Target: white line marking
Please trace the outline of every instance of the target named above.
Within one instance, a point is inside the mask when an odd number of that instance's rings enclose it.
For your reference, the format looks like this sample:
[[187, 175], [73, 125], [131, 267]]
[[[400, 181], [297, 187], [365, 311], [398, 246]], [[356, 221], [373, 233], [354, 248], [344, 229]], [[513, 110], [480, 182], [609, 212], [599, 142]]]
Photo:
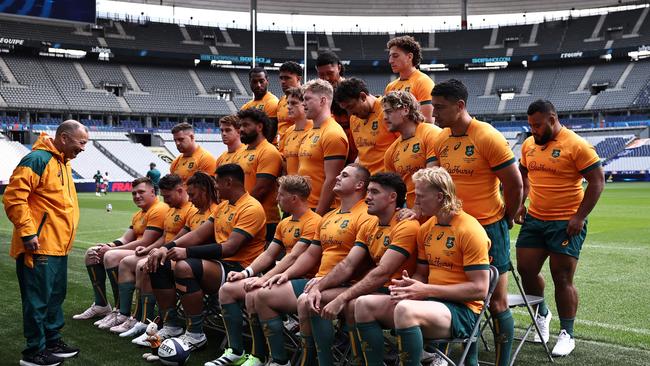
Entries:
[[[621, 325], [604, 323], [593, 321], [581, 319], [576, 319], [575, 322], [579, 324], [607, 329], [639, 334], [646, 335], [650, 335], [650, 329], [642, 328], [633, 328]], [[512, 311], [515, 313], [528, 316], [528, 312], [523, 309], [513, 309]]]

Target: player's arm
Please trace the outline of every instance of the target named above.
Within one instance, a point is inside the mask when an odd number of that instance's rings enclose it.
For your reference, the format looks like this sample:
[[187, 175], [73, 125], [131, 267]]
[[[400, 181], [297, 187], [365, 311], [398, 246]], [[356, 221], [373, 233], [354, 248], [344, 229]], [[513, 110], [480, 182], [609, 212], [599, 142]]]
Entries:
[[391, 297], [397, 301], [405, 299], [422, 299], [430, 297], [447, 300], [455, 302], [463, 302], [483, 299], [487, 294], [489, 283], [489, 270], [481, 268], [481, 269], [464, 270], [469, 281], [456, 284], [444, 285], [437, 285], [429, 284], [404, 276], [401, 280], [393, 281], [397, 284], [391, 287]]
[[520, 202], [519, 207], [514, 219], [516, 224], [523, 224], [526, 214], [527, 210], [525, 205], [528, 195], [530, 187], [528, 176], [528, 169], [520, 162], [518, 165], [518, 169], [522, 179], [522, 198]]
[[303, 276], [311, 269], [318, 264], [321, 257], [322, 251], [322, 247], [318, 244], [312, 243], [295, 261], [288, 269], [284, 272], [288, 279], [297, 278]]
[[410, 277], [418, 281], [425, 283], [428, 281], [429, 267], [428, 263], [426, 261], [420, 262], [420, 260], [418, 260], [415, 273]]
[[17, 233], [22, 238], [24, 243], [38, 237], [38, 229], [40, 224], [37, 220], [44, 220], [45, 213], [42, 218], [34, 218], [30, 207], [28, 201], [31, 192], [37, 188], [40, 177], [27, 164], [30, 162], [24, 161], [30, 156], [26, 156], [15, 169], [6, 188], [3, 197], [4, 208], [7, 216], [14, 226]]
[[508, 221], [509, 228], [512, 228], [514, 220], [515, 219], [520, 208], [520, 205], [522, 201], [523, 189], [523, 184], [521, 175], [514, 161], [510, 164], [494, 171], [503, 186], [503, 193], [505, 204], [505, 209]]
[[256, 183], [251, 193], [252, 196], [260, 202], [261, 202], [265, 199], [267, 195], [273, 192], [273, 188], [277, 186], [277, 179], [275, 176], [268, 174], [256, 174]]
[[310, 244], [304, 241], [298, 241], [293, 247], [290, 253], [286, 255], [269, 271], [264, 274], [261, 278], [267, 280], [273, 276], [277, 274], [285, 272], [289, 268], [295, 263], [302, 253], [303, 253], [309, 248]]
[[276, 259], [281, 253], [283, 247], [277, 243], [271, 242], [266, 250], [256, 258], [249, 266], [253, 272], [249, 275], [254, 275], [267, 269], [272, 266]]
[[333, 190], [337, 176], [338, 176], [345, 165], [345, 157], [330, 159], [324, 161], [324, 167], [325, 177], [321, 191], [318, 205], [315, 212], [322, 216], [326, 214], [330, 209], [334, 200], [334, 194]]
[[592, 211], [598, 201], [601, 194], [604, 188], [605, 180], [604, 173], [602, 167], [598, 162], [598, 165], [583, 173], [583, 177], [587, 180], [587, 186], [582, 200], [575, 215], [570, 219], [567, 228], [567, 234], [572, 235], [577, 235], [582, 230], [585, 221], [590, 212]]
[[244, 245], [250, 242], [252, 238], [250, 234], [237, 231], [233, 231], [223, 243], [214, 243], [196, 246], [188, 247], [186, 251], [187, 258], [214, 259], [226, 258], [233, 255]]
[[347, 302], [360, 296], [373, 292], [389, 280], [391, 275], [401, 266], [408, 257], [400, 251], [389, 248], [382, 257], [378, 265], [363, 277], [363, 279], [338, 296], [342, 301]]
[[154, 227], [147, 227], [143, 234], [141, 238], [136, 240], [131, 241], [119, 247], [119, 249], [128, 249], [133, 250], [140, 246], [147, 247], [161, 237], [163, 233], [162, 229]]
[[333, 287], [337, 287], [348, 280], [353, 274], [356, 268], [362, 265], [363, 260], [368, 258], [368, 251], [361, 246], [355, 245], [344, 259], [340, 262], [325, 276], [314, 286], [320, 291], [323, 291]]
[[183, 248], [187, 248], [209, 242], [214, 241], [214, 225], [213, 218], [211, 217], [198, 227], [194, 230], [188, 232], [184, 235], [180, 236], [173, 240], [176, 246]]
[[175, 240], [183, 236], [191, 231], [191, 229], [186, 225], [174, 236], [173, 240]]

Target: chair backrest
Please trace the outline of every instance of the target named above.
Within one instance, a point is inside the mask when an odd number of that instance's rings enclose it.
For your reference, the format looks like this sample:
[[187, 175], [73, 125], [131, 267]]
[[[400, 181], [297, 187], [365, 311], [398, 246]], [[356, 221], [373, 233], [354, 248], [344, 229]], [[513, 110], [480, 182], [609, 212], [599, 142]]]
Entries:
[[499, 279], [499, 273], [498, 269], [494, 266], [490, 265], [489, 270], [489, 284], [488, 291], [484, 300], [484, 308], [490, 307], [489, 306], [492, 295], [494, 292], [498, 283]]

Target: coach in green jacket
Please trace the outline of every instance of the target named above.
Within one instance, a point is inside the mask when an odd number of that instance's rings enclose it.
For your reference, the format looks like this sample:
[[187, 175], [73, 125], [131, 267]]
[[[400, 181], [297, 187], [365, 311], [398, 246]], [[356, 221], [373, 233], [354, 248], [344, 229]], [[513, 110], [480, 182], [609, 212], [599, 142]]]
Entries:
[[61, 338], [60, 331], [64, 324], [62, 305], [66, 295], [67, 277], [67, 257], [72, 248], [79, 219], [79, 206], [69, 161], [83, 151], [88, 140], [87, 128], [73, 119], [60, 124], [53, 139], [43, 132], [34, 145], [33, 150], [23, 158], [13, 172], [3, 198], [4, 208], [9, 219], [14, 225], [10, 254], [16, 261], [16, 269], [22, 300], [24, 336], [27, 342], [20, 365], [59, 365], [65, 358], [77, 356], [79, 350], [64, 343]]

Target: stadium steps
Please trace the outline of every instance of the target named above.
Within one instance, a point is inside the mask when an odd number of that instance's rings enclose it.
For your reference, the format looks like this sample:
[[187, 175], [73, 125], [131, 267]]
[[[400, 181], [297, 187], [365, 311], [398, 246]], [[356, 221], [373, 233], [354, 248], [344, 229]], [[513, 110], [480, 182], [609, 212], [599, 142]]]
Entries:
[[73, 65], [80, 77], [83, 83], [86, 90], [90, 90], [95, 89], [95, 88], [86, 72], [85, 71], [82, 66], [79, 62], [73, 62]]
[[93, 140], [93, 145], [114, 163], [133, 177], [136, 178], [140, 177], [140, 174], [129, 166], [120, 160], [107, 149], [98, 141]]
[[130, 113], [132, 112], [132, 110], [130, 106], [126, 100], [123, 96], [117, 96], [116, 99], [120, 106], [125, 112]]
[[602, 14], [599, 18], [593, 31], [591, 37], [584, 40], [584, 42], [591, 42], [600, 41], [603, 39], [600, 37], [598, 37], [605, 21], [607, 14]]
[[188, 71], [191, 79], [199, 92], [198, 95], [207, 95], [207, 92], [203, 84], [196, 73], [195, 70], [190, 69]]
[[234, 71], [230, 71], [229, 73], [235, 84], [238, 89], [240, 95], [246, 95], [248, 94], [244, 86], [241, 81], [237, 75]]
[[130, 71], [126, 65], [120, 65], [122, 72], [126, 78], [131, 90], [138, 93], [142, 93], [142, 91], [140, 87]]
[[0, 55], [0, 68], [2, 71], [2, 73], [10, 84], [14, 85], [18, 85], [19, 84], [10, 68], [8, 66], [2, 57]]
[[631, 38], [638, 37], [639, 35], [639, 31], [643, 24], [650, 10], [650, 8], [646, 7], [647, 8], [644, 8], [639, 17], [639, 18], [635, 24], [635, 25], [630, 34], [623, 35], [623, 38]]
[[[626, 67], [615, 86], [614, 90], [621, 90], [623, 86], [634, 66], [634, 62], [630, 62]], [[648, 9], [647, 7], [646, 10]]]
[[587, 69], [578, 87], [575, 92], [582, 92], [585, 90], [588, 83], [595, 68], [594, 64]]

